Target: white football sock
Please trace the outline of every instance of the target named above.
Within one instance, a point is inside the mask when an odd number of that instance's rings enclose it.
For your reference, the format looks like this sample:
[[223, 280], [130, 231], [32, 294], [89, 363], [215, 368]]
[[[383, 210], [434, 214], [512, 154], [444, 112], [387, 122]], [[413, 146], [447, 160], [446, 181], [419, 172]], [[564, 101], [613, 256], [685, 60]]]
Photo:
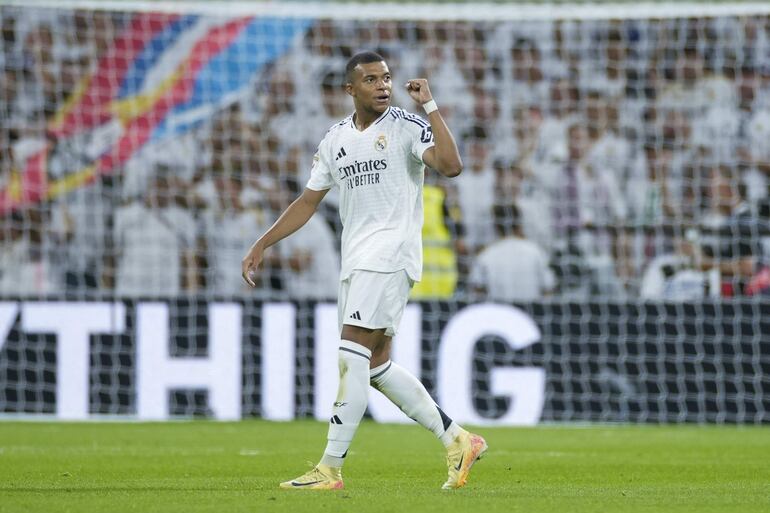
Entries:
[[372, 386], [381, 392], [408, 416], [433, 433], [441, 440], [445, 447], [449, 446], [463, 430], [444, 413], [433, 400], [421, 382], [405, 369], [392, 361], [388, 361], [370, 371], [370, 381]]
[[368, 404], [369, 368], [371, 356], [371, 351], [365, 347], [352, 341], [342, 340], [339, 349], [339, 368], [340, 378], [337, 397], [335, 401], [328, 431], [327, 445], [320, 463], [334, 467], [341, 467], [355, 433]]

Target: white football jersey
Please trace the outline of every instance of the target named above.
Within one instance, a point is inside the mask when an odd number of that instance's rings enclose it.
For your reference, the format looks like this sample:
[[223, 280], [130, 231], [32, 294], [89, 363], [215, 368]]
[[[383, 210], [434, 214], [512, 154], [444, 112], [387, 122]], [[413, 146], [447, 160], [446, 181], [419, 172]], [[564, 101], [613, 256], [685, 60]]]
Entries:
[[429, 123], [417, 116], [396, 107], [389, 107], [379, 118], [363, 131], [356, 129], [351, 115], [329, 129], [316, 153], [307, 188], [319, 191], [338, 186], [340, 191], [340, 217], [343, 224], [340, 279], [344, 281], [355, 269], [379, 272], [393, 272], [403, 269], [413, 281], [420, 281], [422, 269], [422, 240], [423, 212], [422, 195], [424, 172], [422, 157], [425, 150], [434, 145], [433, 136]]

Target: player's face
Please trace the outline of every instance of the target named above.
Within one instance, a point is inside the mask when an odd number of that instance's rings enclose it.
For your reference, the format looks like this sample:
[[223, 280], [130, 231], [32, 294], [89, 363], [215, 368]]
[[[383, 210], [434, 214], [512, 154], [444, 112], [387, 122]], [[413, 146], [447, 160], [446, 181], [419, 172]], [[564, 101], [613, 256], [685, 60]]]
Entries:
[[390, 104], [391, 100], [392, 85], [390, 72], [386, 63], [382, 61], [370, 63], [359, 64], [355, 67], [352, 76], [352, 80], [346, 85], [346, 91], [352, 96], [357, 107], [381, 113], [385, 111]]

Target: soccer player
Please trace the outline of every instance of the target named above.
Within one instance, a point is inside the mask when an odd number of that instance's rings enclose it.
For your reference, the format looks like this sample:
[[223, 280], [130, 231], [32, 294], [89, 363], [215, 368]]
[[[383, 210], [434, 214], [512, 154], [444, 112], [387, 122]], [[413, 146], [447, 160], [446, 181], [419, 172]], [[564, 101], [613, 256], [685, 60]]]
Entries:
[[267, 248], [293, 233], [307, 222], [331, 187], [340, 188], [340, 215], [343, 226], [338, 314], [341, 337], [338, 356], [340, 378], [338, 392], [328, 430], [327, 445], [321, 461], [309, 472], [279, 486], [290, 489], [342, 489], [343, 485], [341, 470], [351, 442], [367, 406], [369, 384], [383, 393], [407, 415], [436, 435], [447, 448], [448, 478], [442, 488], [452, 489], [464, 486], [471, 468], [488, 448], [484, 439], [461, 428], [438, 407], [419, 380], [390, 359], [391, 340], [397, 331], [412, 285], [421, 278], [422, 264], [421, 232], [423, 221], [422, 192], [425, 164], [450, 178], [462, 171], [462, 163], [454, 139], [437, 108], [426, 79], [412, 79], [405, 84], [409, 95], [423, 106], [430, 122], [391, 105], [392, 84], [390, 71], [382, 56], [372, 52], [354, 54], [347, 64], [345, 90], [353, 99], [355, 112], [330, 128], [318, 147], [310, 178], [303, 193], [285, 210], [271, 228], [254, 243], [242, 262], [243, 277], [250, 284]]

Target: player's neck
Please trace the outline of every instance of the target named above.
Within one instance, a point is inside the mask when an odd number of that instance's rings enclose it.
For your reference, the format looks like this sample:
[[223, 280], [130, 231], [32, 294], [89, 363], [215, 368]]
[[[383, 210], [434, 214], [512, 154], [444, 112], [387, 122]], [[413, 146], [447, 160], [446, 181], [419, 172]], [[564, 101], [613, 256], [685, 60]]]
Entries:
[[363, 131], [367, 128], [379, 118], [383, 114], [372, 110], [369, 110], [357, 108], [353, 116], [353, 121], [355, 126], [359, 131]]

